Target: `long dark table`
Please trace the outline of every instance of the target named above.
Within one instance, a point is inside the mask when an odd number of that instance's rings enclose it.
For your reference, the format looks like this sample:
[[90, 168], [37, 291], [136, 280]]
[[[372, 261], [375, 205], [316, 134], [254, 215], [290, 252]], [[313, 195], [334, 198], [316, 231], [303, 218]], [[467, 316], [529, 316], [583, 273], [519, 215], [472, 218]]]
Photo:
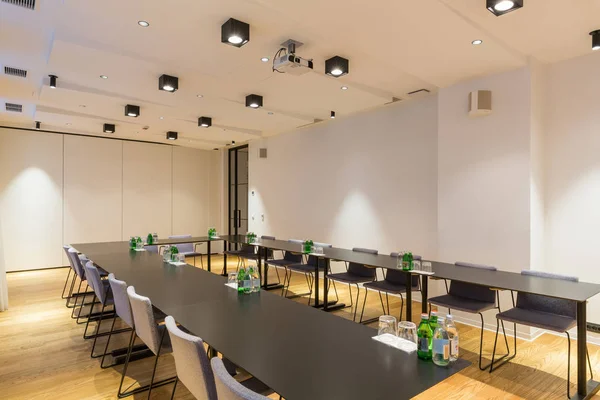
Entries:
[[[159, 240], [151, 245], [161, 246], [174, 245], [178, 244], [191, 243], [207, 243], [207, 268], [210, 273], [211, 269], [211, 243], [214, 242], [225, 241], [221, 237], [211, 238], [207, 236], [201, 236], [197, 237], [187, 237], [177, 238], [157, 239]], [[227, 256], [224, 252], [224, 258], [225, 266], [227, 261]]]
[[347, 400], [360, 399], [408, 399], [428, 389], [469, 365], [466, 360], [459, 360], [447, 368], [440, 368], [431, 363], [418, 360], [416, 354], [408, 355], [371, 339], [376, 334], [376, 330], [297, 303], [265, 291], [249, 295], [238, 295], [237, 291], [225, 286], [226, 279], [190, 265], [177, 267], [163, 262], [162, 257], [154, 253], [129, 250], [126, 242], [71, 245], [96, 264], [135, 287], [137, 292], [150, 298], [154, 306], [173, 317], [181, 324], [286, 398], [294, 400], [343, 398]]
[[[465, 282], [505, 290], [516, 291], [575, 301], [577, 305], [577, 348], [578, 392], [572, 399], [581, 399], [588, 398], [600, 388], [600, 383], [593, 380], [587, 380], [586, 355], [587, 334], [586, 330], [587, 324], [586, 312], [588, 299], [600, 293], [600, 285], [589, 283], [558, 280], [526, 275], [518, 273], [502, 271], [494, 271], [457, 266], [453, 264], [431, 261], [433, 276], [437, 278]], [[324, 272], [324, 290], [323, 309], [329, 311], [327, 275], [330, 260], [338, 260], [356, 263], [378, 268], [399, 270], [396, 259], [384, 254], [372, 254], [357, 252], [351, 250], [332, 247], [323, 249], [323, 254], [318, 256], [326, 261]], [[260, 239], [255, 245], [263, 249], [272, 249], [300, 252], [299, 244], [278, 240]], [[427, 313], [428, 283], [428, 276], [412, 271], [406, 274], [421, 274], [422, 296], [422, 312]], [[412, 299], [410, 285], [407, 285], [406, 297], [407, 317], [410, 321], [412, 314]], [[237, 236], [223, 236], [224, 240], [239, 243], [245, 243], [246, 237], [238, 234]], [[315, 278], [315, 294], [316, 302], [315, 306], [319, 307], [319, 280]], [[315, 273], [318, 278], [317, 267]]]

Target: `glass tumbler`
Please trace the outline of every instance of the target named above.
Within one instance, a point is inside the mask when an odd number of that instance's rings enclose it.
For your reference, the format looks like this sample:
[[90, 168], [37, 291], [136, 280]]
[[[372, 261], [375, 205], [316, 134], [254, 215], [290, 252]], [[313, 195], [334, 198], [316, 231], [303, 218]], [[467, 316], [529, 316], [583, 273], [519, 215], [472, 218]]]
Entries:
[[379, 317], [379, 321], [378, 334], [380, 336], [386, 334], [390, 334], [396, 337], [397, 333], [397, 321], [396, 317], [388, 315], [383, 315]]
[[423, 272], [430, 273], [432, 273], [432, 266], [431, 262], [427, 261], [423, 261], [421, 264], [421, 268]]
[[228, 275], [228, 283], [236, 283], [237, 285], [237, 272], [229, 272]]
[[402, 321], [398, 323], [398, 328], [397, 335], [398, 337], [417, 344], [417, 329], [416, 325], [412, 322], [406, 321]]

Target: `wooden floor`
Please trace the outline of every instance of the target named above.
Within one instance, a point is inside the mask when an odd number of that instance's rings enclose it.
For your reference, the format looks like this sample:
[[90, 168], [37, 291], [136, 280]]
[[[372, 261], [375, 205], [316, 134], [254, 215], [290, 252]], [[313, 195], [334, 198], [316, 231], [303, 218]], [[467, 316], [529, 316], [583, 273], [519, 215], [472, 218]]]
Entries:
[[[71, 310], [66, 308], [60, 296], [68, 269], [55, 269], [8, 274], [10, 310], [0, 313], [0, 399], [115, 399], [121, 375], [121, 366], [101, 370], [98, 359], [90, 359], [91, 340], [82, 340], [84, 325], [78, 325], [70, 317]], [[479, 329], [458, 324], [461, 340], [461, 356], [474, 364], [421, 395], [416, 399], [566, 399], [567, 339], [548, 334], [543, 335], [533, 342], [518, 341], [518, 356], [509, 364], [491, 374], [480, 371], [476, 365], [479, 340]], [[147, 383], [152, 366], [152, 358], [131, 363], [125, 385], [138, 385], [137, 380]], [[166, 355], [159, 360], [158, 379], [173, 376], [175, 372], [172, 356]], [[365, 313], [369, 318], [382, 314], [378, 297], [370, 292]], [[153, 391], [152, 399], [170, 399], [172, 384]], [[302, 275], [294, 275], [291, 290], [306, 291], [306, 281]], [[486, 330], [484, 338], [484, 354], [491, 354], [494, 335]], [[600, 359], [600, 347], [588, 345], [593, 367]], [[194, 399], [181, 383], [175, 395], [175, 399]], [[347, 309], [334, 313], [341, 318], [352, 318], [351, 310]], [[221, 271], [222, 258], [213, 257], [213, 270]], [[343, 302], [348, 302], [348, 290], [337, 286]], [[420, 303], [413, 305], [413, 320], [419, 320]], [[571, 383], [576, 381], [576, 361], [573, 353]], [[394, 316], [399, 313], [399, 299], [391, 301]], [[121, 341], [113, 344], [125, 346], [128, 334], [121, 334]], [[147, 392], [131, 397], [135, 399], [147, 399]], [[274, 270], [270, 270], [270, 280], [276, 279]], [[103, 349], [104, 338], [97, 341]], [[231, 261], [229, 268], [235, 268], [235, 261]], [[600, 369], [593, 368], [600, 375]], [[295, 301], [307, 302], [300, 298]]]

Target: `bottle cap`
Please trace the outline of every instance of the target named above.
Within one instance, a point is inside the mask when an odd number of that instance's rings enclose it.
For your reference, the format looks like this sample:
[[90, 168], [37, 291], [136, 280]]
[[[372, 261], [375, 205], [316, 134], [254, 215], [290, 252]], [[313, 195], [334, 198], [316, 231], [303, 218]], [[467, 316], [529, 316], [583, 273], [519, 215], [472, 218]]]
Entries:
[[447, 314], [446, 318], [451, 319], [454, 317], [450, 314]]
[[426, 313], [422, 313], [421, 316], [422, 319], [428, 319], [429, 315]]
[[431, 311], [431, 315], [434, 316], [438, 316], [438, 312], [436, 311]]

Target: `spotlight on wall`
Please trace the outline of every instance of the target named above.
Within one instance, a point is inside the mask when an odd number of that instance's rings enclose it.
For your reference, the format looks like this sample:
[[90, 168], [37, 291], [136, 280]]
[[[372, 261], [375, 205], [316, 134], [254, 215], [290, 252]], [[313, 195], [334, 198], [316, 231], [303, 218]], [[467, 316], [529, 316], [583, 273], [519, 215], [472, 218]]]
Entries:
[[325, 73], [330, 76], [339, 77], [348, 74], [349, 70], [349, 60], [339, 56], [335, 56], [325, 61]]
[[208, 117], [200, 117], [198, 120], [198, 126], [201, 127], [207, 128], [211, 126], [212, 124], [212, 118]]
[[249, 24], [231, 18], [223, 24], [221, 29], [222, 33], [221, 39], [222, 43], [223, 43], [237, 47], [241, 47], [249, 42], [250, 36], [250, 28]]
[[164, 74], [159, 77], [159, 90], [167, 91], [170, 92], [174, 92], [178, 90], [178, 79], [179, 78]]
[[596, 30], [591, 32], [590, 31], [590, 35], [592, 36], [592, 50], [600, 50], [600, 30]]
[[55, 75], [49, 75], [50, 81], [50, 87], [54, 89], [57, 87], [57, 76]]
[[115, 131], [115, 125], [113, 124], [109, 124], [105, 123], [103, 126], [103, 132], [106, 133], [114, 133]]
[[249, 94], [251, 95], [246, 96], [246, 107], [254, 108], [255, 109], [259, 108], [263, 106], [263, 97], [259, 95], [253, 94]]
[[496, 16], [500, 16], [516, 10], [523, 7], [524, 0], [486, 0], [486, 6], [488, 10]]
[[331, 119], [335, 119], [336, 115], [335, 111], [331, 111], [330, 117]]
[[36, 130], [40, 130], [41, 128], [41, 123], [40, 121], [36, 121], [35, 124], [35, 128]]
[[129, 104], [125, 106], [125, 116], [134, 117], [138, 117], [140, 114], [140, 107], [136, 105], [129, 105]]
[[166, 135], [166, 138], [169, 140], [177, 140], [178, 138], [178, 132], [170, 131], [168, 131]]

